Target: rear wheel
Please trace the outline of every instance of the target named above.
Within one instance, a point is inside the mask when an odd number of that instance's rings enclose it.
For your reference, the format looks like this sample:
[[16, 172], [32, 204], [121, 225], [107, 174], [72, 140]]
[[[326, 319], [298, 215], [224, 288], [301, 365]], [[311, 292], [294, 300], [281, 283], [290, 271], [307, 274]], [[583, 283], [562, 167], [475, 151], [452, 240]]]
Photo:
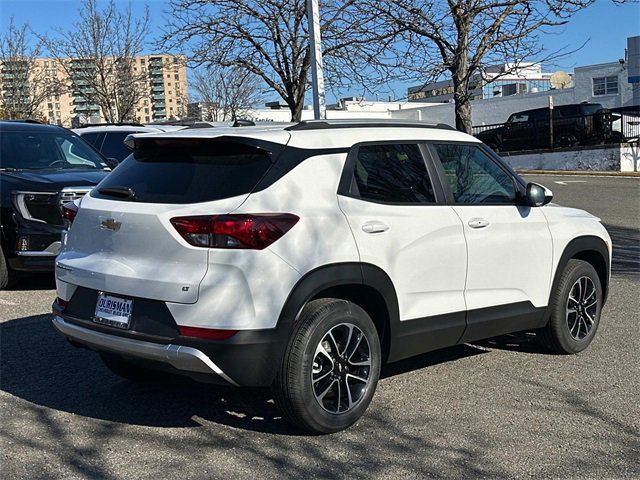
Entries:
[[570, 354], [577, 353], [587, 348], [595, 336], [599, 323], [603, 297], [601, 282], [597, 273], [592, 265], [582, 260], [572, 259], [567, 264], [561, 275], [557, 288], [551, 295], [551, 315], [548, 325], [540, 332], [545, 345], [555, 352], [562, 354]]
[[321, 299], [310, 302], [302, 311], [287, 349], [283, 363], [274, 384], [274, 395], [276, 403], [286, 420], [299, 427], [317, 433], [331, 433], [347, 428], [358, 420], [367, 408], [375, 392], [380, 371], [381, 357], [380, 343], [375, 325], [364, 310], [351, 302], [335, 299]]

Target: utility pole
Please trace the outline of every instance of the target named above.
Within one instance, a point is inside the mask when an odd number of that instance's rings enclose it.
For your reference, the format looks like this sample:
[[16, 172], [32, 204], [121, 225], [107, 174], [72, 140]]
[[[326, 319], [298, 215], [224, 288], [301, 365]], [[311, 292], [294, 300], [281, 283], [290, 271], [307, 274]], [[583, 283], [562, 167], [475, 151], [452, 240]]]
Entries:
[[323, 69], [322, 52], [322, 47], [318, 0], [307, 0], [307, 12], [310, 46], [312, 73], [313, 101], [314, 115], [314, 119], [326, 119], [326, 114]]

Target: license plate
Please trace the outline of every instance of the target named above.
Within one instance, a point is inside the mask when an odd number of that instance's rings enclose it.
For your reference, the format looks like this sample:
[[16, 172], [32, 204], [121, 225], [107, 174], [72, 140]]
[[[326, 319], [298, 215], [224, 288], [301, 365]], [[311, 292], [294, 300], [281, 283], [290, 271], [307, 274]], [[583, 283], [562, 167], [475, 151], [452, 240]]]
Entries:
[[125, 329], [129, 328], [133, 304], [133, 300], [107, 294], [100, 292], [96, 304], [95, 315], [93, 321], [97, 323], [108, 325], [113, 327]]

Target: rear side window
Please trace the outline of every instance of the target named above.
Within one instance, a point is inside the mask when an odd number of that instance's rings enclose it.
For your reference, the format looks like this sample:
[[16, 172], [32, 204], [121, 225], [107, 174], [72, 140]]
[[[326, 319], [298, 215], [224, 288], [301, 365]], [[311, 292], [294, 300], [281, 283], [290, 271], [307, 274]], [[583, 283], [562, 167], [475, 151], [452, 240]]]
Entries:
[[80, 135], [82, 139], [93, 146], [99, 150], [102, 140], [104, 136], [104, 133], [98, 132], [92, 132], [88, 133], [85, 133]]
[[156, 139], [142, 142], [131, 155], [103, 180], [93, 192], [93, 196], [118, 200], [118, 195], [99, 193], [103, 189], [122, 190], [130, 189], [134, 196], [128, 200], [151, 203], [186, 204], [212, 201], [249, 193], [272, 165], [268, 152], [253, 146], [237, 142], [202, 139]]
[[357, 150], [352, 184], [350, 193], [362, 199], [386, 203], [435, 203], [435, 198], [433, 188], [428, 175], [425, 162], [417, 144], [381, 144], [359, 146]]
[[116, 132], [107, 132], [104, 142], [101, 148], [101, 153], [108, 158], [113, 158], [119, 161], [124, 160], [127, 156], [131, 154], [131, 150], [123, 143], [127, 136], [136, 132], [134, 131], [127, 131], [125, 132], [120, 131]]
[[492, 159], [477, 146], [461, 144], [434, 144], [449, 183], [455, 202], [463, 204], [511, 204], [515, 203], [516, 191], [512, 177]]

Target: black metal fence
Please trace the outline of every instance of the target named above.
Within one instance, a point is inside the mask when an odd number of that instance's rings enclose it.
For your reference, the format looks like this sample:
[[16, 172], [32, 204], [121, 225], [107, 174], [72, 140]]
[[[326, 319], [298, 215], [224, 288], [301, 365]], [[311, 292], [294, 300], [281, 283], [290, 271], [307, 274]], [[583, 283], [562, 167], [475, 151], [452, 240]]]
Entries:
[[472, 134], [497, 151], [513, 151], [562, 148], [603, 144], [611, 144], [640, 141], [640, 111], [636, 110], [626, 111], [602, 111], [589, 115], [581, 115], [563, 116], [555, 111], [551, 122], [548, 109], [544, 118], [527, 118], [525, 115], [513, 118], [511, 122], [498, 124], [474, 126]]

